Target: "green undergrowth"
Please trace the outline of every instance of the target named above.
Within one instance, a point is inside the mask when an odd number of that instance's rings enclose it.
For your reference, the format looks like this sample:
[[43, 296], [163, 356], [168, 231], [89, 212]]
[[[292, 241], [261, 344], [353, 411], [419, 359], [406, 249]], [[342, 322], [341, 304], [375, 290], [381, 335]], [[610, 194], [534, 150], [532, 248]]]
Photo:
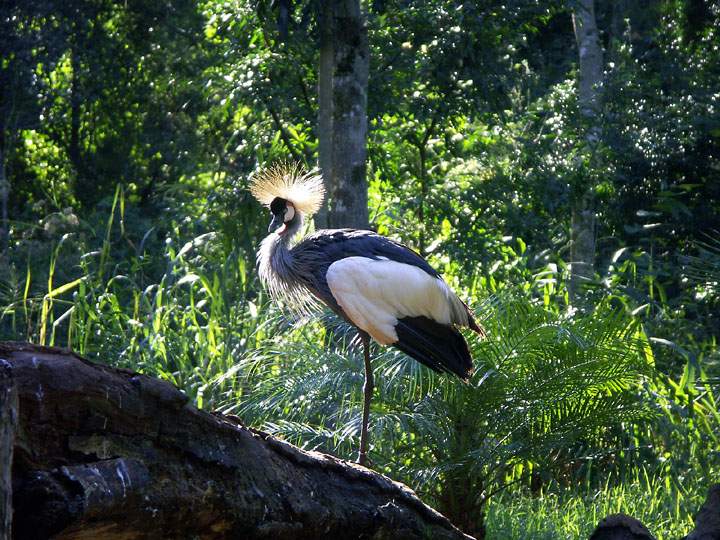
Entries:
[[523, 539], [544, 540], [572, 540], [588, 538], [600, 520], [610, 514], [623, 513], [639, 519], [658, 540], [675, 540], [683, 537], [693, 529], [693, 517], [704, 501], [709, 483], [695, 480], [679, 481], [666, 472], [637, 469], [632, 477], [621, 480], [609, 475], [602, 486], [594, 487], [584, 484], [562, 488], [554, 485], [533, 495], [527, 490], [507, 492], [491, 500], [488, 506], [488, 540], [519, 540]]
[[[421, 497], [472, 534], [487, 526], [491, 538], [585, 538], [604, 515], [624, 511], [646, 523], [659, 540], [681, 537], [691, 529], [692, 519], [720, 466], [715, 342], [698, 354], [647, 333], [648, 323], [620, 286], [600, 296], [592, 310], [567, 310], [563, 269], [532, 266], [522, 253], [506, 252], [503, 261], [512, 270], [497, 279], [480, 273], [469, 278], [451, 265], [445, 267], [445, 276], [463, 298], [468, 298], [490, 337], [483, 341], [468, 335], [477, 371], [467, 384], [433, 373], [393, 349], [373, 346], [376, 386], [371, 413], [371, 457], [375, 469], [413, 487]], [[132, 215], [119, 187], [108, 206], [109, 215], [99, 228], [84, 223], [50, 242], [29, 241], [18, 246], [10, 265], [0, 269], [0, 339], [17, 339], [70, 348], [90, 358], [156, 376], [179, 386], [198, 407], [237, 415], [248, 425], [265, 430], [301, 446], [353, 460], [357, 452], [362, 404], [363, 362], [351, 328], [328, 314], [293, 320], [269, 300], [256, 281], [253, 246], [230, 242], [226, 234], [183, 222], [145, 231], [125, 229]], [[669, 374], [658, 368], [660, 355], [675, 357], [683, 368]]]

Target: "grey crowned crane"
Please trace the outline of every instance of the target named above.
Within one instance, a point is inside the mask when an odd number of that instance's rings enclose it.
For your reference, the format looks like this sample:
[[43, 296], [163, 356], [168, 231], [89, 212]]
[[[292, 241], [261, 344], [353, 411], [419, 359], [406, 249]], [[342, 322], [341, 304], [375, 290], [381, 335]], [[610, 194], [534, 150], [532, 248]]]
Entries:
[[274, 298], [285, 301], [292, 309], [306, 311], [319, 301], [357, 328], [364, 352], [365, 372], [364, 399], [360, 447], [358, 462], [364, 466], [367, 456], [369, 408], [374, 385], [369, 352], [369, 337], [383, 345], [393, 346], [435, 371], [452, 373], [466, 381], [473, 372], [472, 360], [466, 341], [456, 327], [468, 327], [482, 336], [485, 332], [475, 321], [469, 309], [421, 256], [406, 246], [370, 231], [349, 229], [320, 230], [289, 246], [302, 227], [304, 218], [316, 212], [322, 204], [324, 192], [321, 176], [302, 172], [298, 166], [279, 165], [266, 169], [251, 181], [251, 193], [262, 204], [268, 206], [272, 215], [268, 236], [262, 241], [258, 256], [259, 277]]

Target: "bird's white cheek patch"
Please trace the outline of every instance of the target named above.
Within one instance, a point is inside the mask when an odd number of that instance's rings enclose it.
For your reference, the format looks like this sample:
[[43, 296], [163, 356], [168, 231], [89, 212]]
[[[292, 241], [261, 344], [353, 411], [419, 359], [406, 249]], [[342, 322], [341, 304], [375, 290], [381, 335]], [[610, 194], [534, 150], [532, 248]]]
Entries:
[[385, 259], [379, 260], [363, 257], [349, 257], [335, 262], [329, 267], [326, 277], [331, 292], [352, 323], [368, 333], [378, 342], [386, 345], [396, 342], [398, 338], [395, 328], [399, 318], [424, 316], [444, 324], [451, 324], [451, 307], [448, 295], [449, 290], [442, 280], [431, 276], [418, 267]]

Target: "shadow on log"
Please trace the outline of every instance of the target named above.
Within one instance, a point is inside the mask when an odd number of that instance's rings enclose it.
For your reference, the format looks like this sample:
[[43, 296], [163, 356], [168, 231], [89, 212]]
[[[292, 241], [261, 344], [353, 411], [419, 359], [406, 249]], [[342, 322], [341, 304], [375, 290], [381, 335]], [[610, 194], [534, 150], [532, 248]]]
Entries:
[[27, 540], [51, 537], [61, 539], [220, 538], [289, 538], [468, 539], [445, 518], [422, 502], [410, 489], [368, 469], [319, 453], [303, 451], [269, 435], [244, 427], [232, 418], [200, 411], [188, 403], [186, 396], [167, 383], [140, 374], [95, 364], [63, 350], [16, 343], [0, 343], [0, 376], [0, 407], [5, 387], [11, 403], [16, 389], [18, 401], [12, 472], [13, 538]]

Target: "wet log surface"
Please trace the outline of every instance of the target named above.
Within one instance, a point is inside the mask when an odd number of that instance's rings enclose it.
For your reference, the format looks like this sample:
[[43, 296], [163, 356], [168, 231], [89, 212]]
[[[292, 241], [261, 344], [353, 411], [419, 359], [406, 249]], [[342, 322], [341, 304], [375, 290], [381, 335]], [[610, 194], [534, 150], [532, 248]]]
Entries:
[[10, 372], [18, 398], [12, 474], [13, 500], [13, 538], [26, 540], [51, 537], [60, 539], [225, 538], [399, 538], [468, 539], [446, 519], [425, 504], [408, 488], [368, 469], [320, 453], [306, 452], [266, 434], [246, 428], [234, 419], [198, 410], [172, 385], [146, 376], [89, 362], [67, 351], [18, 343], [0, 343], [0, 365]]

